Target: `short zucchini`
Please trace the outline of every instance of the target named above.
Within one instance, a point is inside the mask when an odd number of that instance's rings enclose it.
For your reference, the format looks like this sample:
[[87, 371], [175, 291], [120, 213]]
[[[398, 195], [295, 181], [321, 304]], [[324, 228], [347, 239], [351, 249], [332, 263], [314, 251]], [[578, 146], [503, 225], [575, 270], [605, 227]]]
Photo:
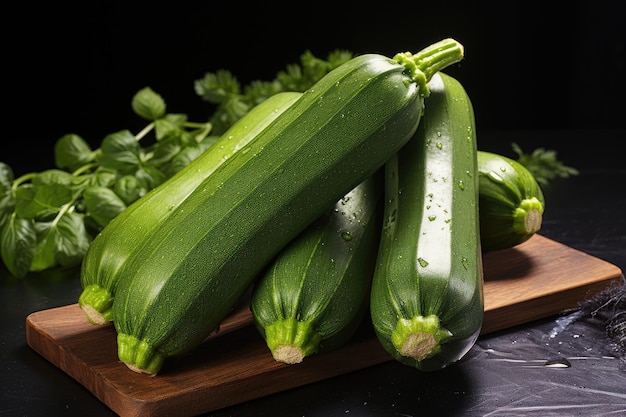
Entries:
[[385, 212], [378, 258], [371, 293], [371, 314], [374, 330], [383, 347], [399, 362], [426, 371], [441, 369], [458, 360], [472, 347], [481, 329], [483, 316], [483, 273], [479, 231], [477, 149], [473, 108], [464, 88], [457, 80], [440, 72], [429, 83], [431, 94], [426, 100], [423, 118], [415, 135], [407, 145], [386, 164]]
[[419, 123], [428, 89], [427, 82], [437, 71], [463, 58], [463, 47], [455, 41], [447, 38], [415, 54], [403, 53], [391, 58], [375, 54], [358, 56], [336, 68], [317, 82], [246, 145], [200, 183], [157, 230], [141, 235], [141, 245], [120, 267], [117, 273], [121, 275], [113, 305], [114, 323], [117, 333], [119, 359], [131, 369], [153, 375], [160, 370], [166, 358], [187, 353], [205, 339], [221, 322], [263, 269], [287, 244], [349, 191], [375, 172], [412, 137]]
[[275, 360], [289, 364], [301, 363], [308, 356], [337, 348], [347, 342], [357, 330], [368, 309], [370, 289], [380, 234], [380, 220], [382, 216], [382, 184], [380, 174], [367, 179], [347, 194], [328, 211], [291, 242], [272, 262], [254, 286], [251, 302], [251, 309], [255, 323]]
[[162, 185], [155, 188], [127, 208], [112, 220], [96, 237], [92, 242], [83, 261], [80, 278], [83, 289], [79, 297], [78, 303], [91, 323], [101, 325], [111, 322], [113, 315], [112, 308], [119, 277], [118, 271], [126, 261], [134, 252], [138, 251], [146, 236], [158, 229], [175, 210], [178, 205], [209, 175], [226, 160], [252, 139], [274, 119], [295, 101], [302, 94], [293, 92], [284, 92], [272, 96], [252, 109], [246, 116], [228, 130], [215, 144]]
[[531, 172], [519, 162], [505, 156], [485, 151], [478, 151], [479, 186], [479, 205], [481, 241], [483, 252], [509, 248], [524, 242], [540, 230], [545, 206], [545, 199], [540, 186]]

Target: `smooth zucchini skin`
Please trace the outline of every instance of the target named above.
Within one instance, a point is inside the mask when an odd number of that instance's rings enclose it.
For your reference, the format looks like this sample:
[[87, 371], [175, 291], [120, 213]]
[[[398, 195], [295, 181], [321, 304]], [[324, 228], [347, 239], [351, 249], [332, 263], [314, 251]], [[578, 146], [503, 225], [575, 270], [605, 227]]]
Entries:
[[479, 208], [482, 250], [485, 252], [495, 250], [510, 248], [526, 241], [540, 230], [545, 208], [545, 199], [541, 188], [532, 173], [523, 165], [517, 161], [499, 154], [479, 150], [478, 155], [479, 183]]
[[256, 282], [251, 300], [251, 309], [256, 327], [260, 332], [275, 360], [289, 364], [300, 363], [308, 356], [337, 348], [345, 343], [353, 336], [368, 310], [370, 290], [379, 240], [382, 215], [382, 194], [383, 188], [381, 171], [360, 184], [343, 197], [329, 210], [286, 246]]
[[256, 106], [242, 119], [221, 136], [215, 144], [184, 168], [161, 185], [153, 189], [114, 218], [92, 241], [81, 266], [80, 282], [83, 289], [77, 301], [91, 323], [100, 325], [109, 324], [113, 317], [113, 301], [120, 276], [118, 272], [124, 264], [145, 242], [145, 237], [157, 230], [194, 189], [209, 175], [249, 141], [253, 140], [260, 131], [302, 95], [295, 92], [282, 92], [267, 99]]
[[460, 359], [473, 345], [480, 332], [483, 316], [483, 271], [479, 231], [477, 149], [473, 108], [463, 87], [456, 79], [439, 72], [429, 83], [431, 94], [426, 100], [424, 114], [416, 133], [409, 143], [386, 164], [385, 211], [378, 258], [371, 291], [371, 317], [375, 332], [383, 347], [398, 361], [423, 371], [432, 371], [441, 369]]
[[133, 370], [155, 376], [166, 358], [186, 353], [203, 341], [221, 322], [263, 269], [280, 250], [345, 194], [377, 170], [411, 138], [417, 128], [423, 109], [423, 97], [428, 94], [427, 82], [436, 71], [460, 60], [463, 55], [462, 46], [453, 40], [444, 40], [415, 55], [403, 54], [393, 59], [373, 54], [356, 57], [333, 70], [314, 85], [242, 149], [237, 152], [202, 182], [156, 231], [144, 237], [145, 241], [117, 272], [126, 276], [119, 283], [113, 307], [119, 359]]

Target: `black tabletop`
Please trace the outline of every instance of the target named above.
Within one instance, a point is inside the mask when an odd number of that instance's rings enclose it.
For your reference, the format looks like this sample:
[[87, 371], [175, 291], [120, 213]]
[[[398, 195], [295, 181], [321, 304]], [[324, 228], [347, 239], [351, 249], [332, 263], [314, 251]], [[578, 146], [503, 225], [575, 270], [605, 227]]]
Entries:
[[[481, 337], [463, 360], [446, 369], [433, 373], [424, 373], [392, 361], [213, 412], [209, 416], [406, 416], [429, 415], [463, 416], [527, 416], [618, 415], [626, 412], [626, 364], [624, 357], [606, 331], [606, 316], [587, 314], [587, 310], [576, 310]], [[626, 265], [626, 168], [615, 149], [615, 144], [626, 139], [626, 130], [552, 130], [548, 131], [491, 131], [479, 133], [479, 148], [511, 154], [509, 143], [516, 141], [529, 150], [540, 145], [555, 148], [564, 162], [579, 169], [580, 175], [554, 181], [544, 189], [546, 196], [546, 213], [540, 234], [615, 264], [623, 270]], [[108, 416], [116, 415], [85, 388], [30, 348], [25, 340], [25, 318], [32, 312], [75, 303], [81, 290], [75, 271], [31, 274], [21, 279], [13, 278], [3, 268], [0, 273], [0, 356], [0, 416]], [[569, 367], [546, 367], [549, 361], [569, 361]]]

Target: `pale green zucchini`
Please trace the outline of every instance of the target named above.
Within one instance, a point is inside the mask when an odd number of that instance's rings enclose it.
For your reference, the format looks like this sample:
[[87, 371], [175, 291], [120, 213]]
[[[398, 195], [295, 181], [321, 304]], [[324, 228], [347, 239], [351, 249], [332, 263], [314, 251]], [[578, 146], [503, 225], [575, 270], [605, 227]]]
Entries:
[[272, 96], [252, 109], [246, 116], [224, 133], [215, 144], [184, 168], [161, 185], [153, 189], [114, 218], [96, 237], [90, 245], [81, 267], [80, 281], [83, 289], [77, 301], [91, 323], [100, 325], [109, 323], [113, 316], [113, 301], [120, 275], [118, 271], [131, 255], [137, 251], [145, 241], [145, 237], [157, 230], [185, 199], [202, 181], [236, 152], [251, 140], [299, 97], [301, 93], [285, 92]]
[[479, 232], [477, 156], [474, 113], [470, 100], [461, 84], [451, 76], [441, 73], [434, 76], [429, 84], [431, 93], [426, 100], [423, 118], [414, 137], [386, 166], [385, 212], [383, 229], [371, 294], [371, 316], [376, 335], [385, 349], [400, 362], [424, 371], [441, 369], [458, 360], [472, 347], [481, 329], [483, 316], [483, 273]]
[[367, 179], [343, 197], [327, 212], [291, 242], [272, 262], [255, 284], [251, 302], [251, 309], [255, 323], [275, 360], [289, 364], [299, 363], [309, 356], [334, 349], [346, 343], [354, 334], [363, 320], [369, 303], [369, 296], [380, 233], [380, 221], [382, 214], [382, 185], [380, 176], [376, 175]]
[[166, 358], [187, 353], [205, 339], [221, 322], [267, 264], [294, 238], [345, 194], [377, 170], [413, 136], [421, 118], [424, 96], [428, 94], [427, 82], [437, 71], [463, 58], [463, 48], [456, 41], [449, 39], [435, 44], [414, 55], [408, 53], [398, 54], [392, 59], [381, 55], [369, 54], [356, 57], [333, 70], [316, 83], [243, 148], [221, 165], [194, 190], [154, 232], [143, 235], [143, 242], [118, 270], [121, 277], [113, 304], [114, 323], [118, 336], [118, 356], [130, 369], [154, 375], [160, 370]]

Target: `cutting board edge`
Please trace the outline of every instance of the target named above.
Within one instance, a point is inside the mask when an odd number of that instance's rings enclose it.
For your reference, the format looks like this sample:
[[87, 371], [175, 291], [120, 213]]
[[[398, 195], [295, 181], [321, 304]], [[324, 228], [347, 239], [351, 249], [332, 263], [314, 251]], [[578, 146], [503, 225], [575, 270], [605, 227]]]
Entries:
[[[579, 300], [579, 303], [615, 285], [621, 285], [624, 281], [624, 275], [608, 275], [604, 281], [598, 281], [583, 288], [572, 288], [568, 290], [557, 293], [549, 293], [544, 296], [522, 301], [515, 305], [502, 305], [490, 308], [485, 310], [485, 317], [500, 316], [499, 320], [485, 320], [480, 335], [484, 335], [512, 328], [513, 327], [554, 316], [565, 314], [578, 307], [578, 305], [572, 305], [567, 308], [552, 308], [550, 302], [566, 293], [570, 298]], [[522, 307], [533, 313], [527, 314], [520, 321], [519, 316], [516, 319], [508, 320], [501, 319], [517, 311]], [[532, 310], [532, 307], [539, 307], [539, 310]]]
[[[38, 317], [46, 317], [50, 314], [67, 310], [74, 314], [80, 311], [77, 303], [30, 313], [26, 318], [27, 325], [26, 338], [28, 346], [62, 371], [82, 385], [104, 404], [121, 417], [155, 417], [174, 413], [178, 417], [189, 417], [235, 405], [244, 401], [249, 401], [286, 390], [278, 381], [283, 378], [291, 378], [288, 390], [383, 363], [393, 359], [374, 338], [363, 336], [352, 342], [346, 347], [307, 358], [307, 362], [296, 365], [273, 363], [270, 371], [264, 371], [263, 376], [266, 382], [262, 387], [237, 391], [240, 395], [228, 395], [229, 390], [248, 385], [258, 376], [255, 375], [216, 386], [209, 385], [193, 387], [157, 398], [139, 395], [133, 395], [123, 390], [116, 381], [113, 381], [95, 368], [87, 366], [78, 370], [69, 367], [67, 357], [73, 354], [72, 350], [60, 346], [56, 355], [50, 355], [51, 351], [45, 348], [54, 339], [39, 325]], [[220, 398], [200, 405], [193, 403], [194, 396], [210, 394]], [[329, 359], [332, 363], [341, 363], [340, 367], [331, 367], [332, 371], [328, 371], [328, 365], [324, 366], [324, 371], [315, 370], [318, 363], [328, 363]], [[178, 402], [190, 401], [185, 408], [173, 408], [169, 403], [174, 396]], [[362, 361], [356, 362], [345, 361], [345, 357], [351, 357], [358, 354]], [[108, 388], [115, 390], [115, 395], [106, 394]], [[250, 326], [236, 330], [252, 330]]]

